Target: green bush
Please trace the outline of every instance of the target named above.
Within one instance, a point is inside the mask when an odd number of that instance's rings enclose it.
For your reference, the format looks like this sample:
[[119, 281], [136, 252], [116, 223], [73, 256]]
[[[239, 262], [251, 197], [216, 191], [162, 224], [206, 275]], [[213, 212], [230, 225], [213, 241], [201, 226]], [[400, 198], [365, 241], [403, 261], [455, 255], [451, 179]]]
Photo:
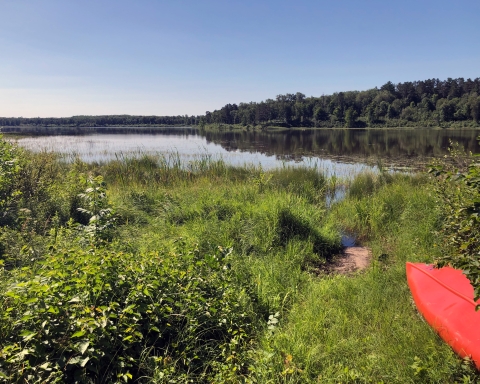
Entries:
[[81, 249], [65, 239], [65, 245], [51, 245], [49, 257], [32, 267], [14, 271], [0, 294], [0, 382], [111, 382], [135, 380], [154, 375], [169, 382], [172, 377], [181, 382], [188, 379], [213, 381], [215, 377], [237, 376], [246, 373], [244, 350], [255, 333], [255, 317], [250, 298], [252, 294], [247, 284], [238, 282], [228, 266], [229, 251], [221, 248], [214, 254], [200, 254], [195, 247], [178, 242], [173, 253], [155, 252], [144, 254], [118, 253], [109, 249]]
[[449, 265], [462, 270], [474, 287], [475, 300], [480, 299], [480, 164], [476, 158], [468, 157], [466, 159], [453, 148], [452, 152], [454, 163], [445, 161], [432, 166], [430, 171], [436, 178], [436, 192], [442, 212], [442, 227], [439, 233], [444, 252], [442, 257], [438, 258], [437, 262], [439, 266]]
[[0, 225], [4, 225], [12, 221], [12, 213], [11, 211], [14, 205], [15, 201], [21, 193], [15, 187], [16, 178], [21, 169], [18, 149], [13, 145], [3, 139], [0, 134]]
[[97, 243], [99, 242], [111, 240], [113, 235], [112, 233], [115, 223], [115, 219], [113, 211], [108, 202], [106, 191], [106, 185], [103, 180], [102, 176], [94, 177], [90, 175], [86, 180], [87, 187], [84, 192], [78, 195], [81, 206], [76, 209], [88, 218], [88, 224], [83, 227], [86, 235], [90, 238], [90, 240]]

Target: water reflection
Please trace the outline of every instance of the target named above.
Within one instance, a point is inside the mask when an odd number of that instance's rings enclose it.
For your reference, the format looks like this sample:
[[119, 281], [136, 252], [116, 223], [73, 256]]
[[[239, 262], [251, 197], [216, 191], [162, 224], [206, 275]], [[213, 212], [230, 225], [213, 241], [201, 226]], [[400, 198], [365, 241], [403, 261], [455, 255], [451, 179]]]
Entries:
[[292, 163], [288, 157], [282, 156], [268, 155], [260, 152], [233, 150], [227, 151], [221, 145], [206, 141], [204, 137], [197, 135], [192, 135], [188, 137], [184, 135], [172, 135], [168, 136], [145, 134], [96, 134], [85, 136], [42, 136], [28, 137], [17, 139], [17, 143], [24, 148], [35, 151], [53, 151], [64, 155], [65, 160], [70, 160], [77, 156], [88, 162], [103, 162], [125, 157], [139, 157], [145, 154], [165, 156], [170, 159], [178, 158], [185, 164], [191, 161], [207, 158], [213, 160], [223, 159], [228, 164], [240, 166], [247, 165], [262, 166], [265, 170], [285, 166], [301, 166], [316, 167], [323, 173], [327, 175], [335, 175], [340, 177], [353, 175], [367, 169], [375, 171], [376, 168], [359, 162], [355, 163], [348, 163], [309, 156], [303, 156]]
[[411, 163], [416, 160], [429, 159], [446, 154], [451, 140], [457, 142], [467, 151], [478, 153], [480, 149], [476, 138], [480, 134], [479, 130], [399, 129], [324, 129], [320, 130], [294, 130], [283, 133], [275, 132], [231, 132], [225, 133], [209, 132], [204, 135], [208, 142], [220, 143], [226, 150], [255, 150], [259, 152], [298, 159], [304, 156], [313, 156], [349, 159], [356, 162], [360, 158], [378, 158], [388, 162], [404, 162]]
[[234, 165], [255, 164], [268, 168], [278, 167], [287, 164], [301, 164], [320, 167], [329, 174], [335, 173], [340, 176], [346, 173], [355, 173], [380, 159], [385, 166], [397, 168], [403, 166], [415, 167], [428, 162], [431, 158], [445, 155], [451, 140], [457, 142], [466, 150], [475, 153], [480, 152], [477, 137], [480, 131], [472, 129], [455, 130], [435, 129], [323, 129], [319, 130], [307, 129], [282, 131], [250, 132], [246, 131], [230, 132], [203, 132], [193, 127], [179, 128], [76, 128], [57, 128], [33, 127], [29, 129], [5, 127], [1, 131], [27, 135], [18, 139], [19, 144], [32, 150], [51, 150], [66, 154], [76, 153], [86, 161], [104, 161], [115, 158], [119, 153], [127, 155], [140, 155], [146, 153], [162, 154], [175, 152], [183, 159], [189, 160], [198, 156], [208, 156], [212, 158], [222, 158], [227, 162]]
[[342, 200], [346, 197], [347, 190], [345, 185], [343, 184], [338, 184], [332, 191], [326, 195], [326, 205], [329, 209], [333, 204], [338, 202]]
[[343, 247], [352, 247], [357, 245], [356, 242], [356, 237], [353, 235], [343, 234], [341, 238], [341, 243]]

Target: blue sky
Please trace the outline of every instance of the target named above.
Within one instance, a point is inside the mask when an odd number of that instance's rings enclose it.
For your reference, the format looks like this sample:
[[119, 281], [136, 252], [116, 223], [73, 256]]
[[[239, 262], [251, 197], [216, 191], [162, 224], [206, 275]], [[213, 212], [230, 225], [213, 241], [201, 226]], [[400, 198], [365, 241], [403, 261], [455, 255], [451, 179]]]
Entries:
[[172, 115], [201, 114], [229, 103], [260, 101], [280, 94], [300, 92], [313, 96], [348, 90], [365, 90], [386, 83], [452, 77], [476, 78], [480, 76], [480, 0], [412, 0], [394, 1], [362, 0], [289, 0], [243, 1], [217, 0], [67, 0], [0, 0], [0, 116], [34, 117], [111, 114]]

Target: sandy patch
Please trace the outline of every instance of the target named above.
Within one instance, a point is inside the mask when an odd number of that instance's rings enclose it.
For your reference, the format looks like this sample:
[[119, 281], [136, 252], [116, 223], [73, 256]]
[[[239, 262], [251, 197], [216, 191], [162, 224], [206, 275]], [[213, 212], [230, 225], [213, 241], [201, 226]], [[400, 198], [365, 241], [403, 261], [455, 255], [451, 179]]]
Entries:
[[371, 260], [372, 254], [370, 249], [366, 247], [353, 246], [351, 247], [345, 247], [342, 254], [337, 257], [331, 267], [331, 272], [334, 273], [344, 274], [348, 274], [365, 269], [369, 265]]

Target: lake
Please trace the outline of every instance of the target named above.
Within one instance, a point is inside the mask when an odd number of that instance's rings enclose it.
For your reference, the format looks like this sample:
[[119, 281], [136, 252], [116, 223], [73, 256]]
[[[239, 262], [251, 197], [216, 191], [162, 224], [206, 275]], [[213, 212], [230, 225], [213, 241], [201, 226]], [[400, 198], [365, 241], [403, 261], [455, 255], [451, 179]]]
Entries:
[[124, 156], [139, 156], [145, 154], [158, 154], [162, 155], [177, 154], [184, 161], [208, 157], [214, 159], [222, 159], [229, 164], [238, 165], [250, 164], [259, 165], [266, 169], [288, 165], [296, 166], [301, 165], [316, 166], [328, 174], [344, 175], [355, 174], [364, 169], [376, 170], [379, 163], [389, 169], [418, 169], [423, 167], [434, 158], [443, 156], [448, 153], [448, 148], [451, 141], [458, 142], [461, 147], [474, 153], [480, 153], [477, 137], [480, 131], [473, 129], [327, 129], [297, 129], [281, 131], [264, 131], [204, 132], [193, 127], [171, 128], [105, 128], [101, 127], [85, 128], [54, 128], [34, 127], [28, 128], [4, 127], [1, 132], [14, 134], [19, 145], [34, 151], [53, 151], [63, 154], [69, 159], [73, 153], [88, 162], [102, 162]]

